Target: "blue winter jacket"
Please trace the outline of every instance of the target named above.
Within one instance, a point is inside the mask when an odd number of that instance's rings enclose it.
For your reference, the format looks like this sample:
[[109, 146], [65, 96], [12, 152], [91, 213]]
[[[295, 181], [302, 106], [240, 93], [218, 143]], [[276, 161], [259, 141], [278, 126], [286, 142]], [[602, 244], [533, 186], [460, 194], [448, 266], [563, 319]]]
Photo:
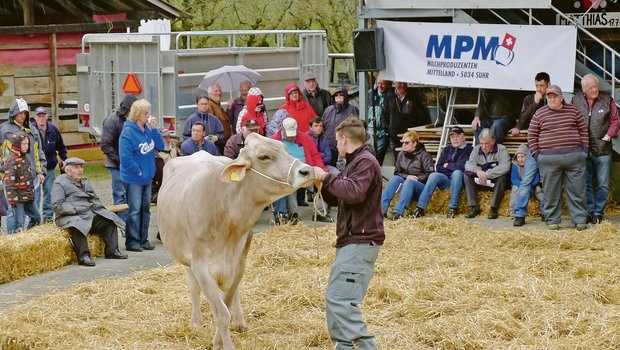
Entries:
[[465, 171], [465, 164], [470, 157], [470, 155], [473, 149], [472, 145], [466, 144], [460, 148], [454, 148], [450, 143], [444, 147], [439, 157], [436, 168], [436, 171], [450, 177], [455, 170]]
[[212, 114], [208, 113], [201, 113], [197, 111], [186, 120], [184, 124], [183, 135], [183, 141], [184, 141], [191, 137], [191, 129], [193, 124], [197, 122], [201, 122], [205, 125], [205, 129], [206, 135], [213, 135], [217, 136], [219, 140], [224, 140], [224, 128], [222, 124], [217, 117]]
[[[513, 161], [511, 168], [511, 181], [512, 185], [519, 186], [521, 185], [523, 167], [521, 167], [518, 163], [514, 162]], [[532, 183], [532, 187], [538, 186], [540, 182], [540, 175], [537, 171], [537, 173]]]
[[151, 182], [155, 174], [155, 150], [159, 151], [164, 149], [164, 141], [158, 129], [151, 129], [146, 125], [143, 132], [136, 123], [128, 119], [125, 123], [121, 133], [119, 142], [120, 170], [121, 180], [125, 183], [139, 185], [147, 185]]
[[214, 143], [210, 141], [205, 138], [203, 144], [199, 146], [194, 140], [190, 138], [184, 141], [181, 145], [181, 154], [184, 156], [190, 155], [201, 150], [203, 150], [215, 156], [220, 156], [219, 151], [217, 147]]
[[[40, 133], [40, 137], [42, 142], [41, 148], [43, 149], [47, 162], [47, 170], [54, 170], [58, 163], [58, 157], [60, 157], [63, 161], [67, 159], [67, 149], [65, 145], [60, 131], [58, 127], [48, 122], [45, 133]], [[37, 129], [36, 123], [31, 123], [31, 129]]]
[[307, 133], [313, 140], [320, 154], [324, 164], [329, 164], [331, 161], [331, 152], [329, 148], [329, 142], [323, 133], [317, 137], [314, 134], [311, 129]]

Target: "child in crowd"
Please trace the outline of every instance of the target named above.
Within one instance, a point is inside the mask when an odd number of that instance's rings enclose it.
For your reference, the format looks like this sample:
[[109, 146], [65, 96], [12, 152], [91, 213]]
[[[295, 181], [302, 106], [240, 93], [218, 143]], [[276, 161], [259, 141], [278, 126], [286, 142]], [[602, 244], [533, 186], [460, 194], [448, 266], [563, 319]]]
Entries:
[[32, 176], [31, 165], [27, 157], [30, 145], [28, 135], [23, 132], [18, 132], [10, 135], [11, 146], [10, 153], [3, 163], [2, 168], [3, 178], [7, 201], [13, 207], [14, 221], [15, 225], [8, 225], [9, 234], [18, 231], [23, 228], [25, 221], [25, 214], [30, 217], [30, 223], [28, 228], [34, 227], [40, 223], [40, 216], [34, 200], [35, 196], [34, 182]]
[[[511, 217], [514, 217], [514, 208], [517, 197], [519, 186], [520, 186], [528, 148], [525, 144], [521, 144], [517, 150], [512, 163], [511, 174], [511, 181], [512, 185], [509, 208]], [[538, 173], [532, 183], [532, 193], [537, 199], [541, 205], [541, 212], [542, 214], [543, 192], [539, 174]]]

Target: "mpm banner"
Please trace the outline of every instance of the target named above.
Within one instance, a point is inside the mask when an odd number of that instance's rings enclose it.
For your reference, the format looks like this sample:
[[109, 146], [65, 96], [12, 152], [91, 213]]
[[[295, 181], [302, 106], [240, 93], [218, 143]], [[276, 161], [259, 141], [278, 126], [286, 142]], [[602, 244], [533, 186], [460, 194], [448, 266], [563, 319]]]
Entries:
[[378, 21], [378, 26], [384, 29], [385, 36], [384, 47], [387, 68], [379, 73], [382, 78], [396, 81], [453, 87], [466, 87], [517, 90], [533, 90], [533, 78], [537, 72], [545, 71], [550, 74], [552, 82], [558, 85], [566, 92], [572, 92], [575, 68], [576, 28], [565, 26], [540, 26], [425, 23]]

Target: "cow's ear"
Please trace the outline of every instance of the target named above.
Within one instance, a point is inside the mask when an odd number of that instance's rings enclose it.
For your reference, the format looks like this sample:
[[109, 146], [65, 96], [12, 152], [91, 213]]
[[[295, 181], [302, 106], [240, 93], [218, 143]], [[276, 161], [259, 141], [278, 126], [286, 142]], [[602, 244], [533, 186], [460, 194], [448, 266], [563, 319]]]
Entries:
[[231, 183], [238, 182], [242, 181], [246, 174], [246, 170], [247, 164], [241, 161], [235, 161], [225, 167], [220, 175], [220, 181], [227, 183]]

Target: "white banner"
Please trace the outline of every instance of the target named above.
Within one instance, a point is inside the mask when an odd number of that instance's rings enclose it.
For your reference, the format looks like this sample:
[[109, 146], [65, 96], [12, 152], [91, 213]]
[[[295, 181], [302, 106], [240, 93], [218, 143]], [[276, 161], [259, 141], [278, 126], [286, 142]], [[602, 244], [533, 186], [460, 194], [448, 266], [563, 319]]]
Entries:
[[543, 71], [549, 73], [553, 84], [557, 84], [566, 92], [572, 92], [575, 69], [576, 28], [567, 26], [543, 26], [431, 23], [423, 23], [378, 21], [378, 26], [384, 29], [384, 49], [386, 61], [386, 69], [380, 72], [380, 77], [389, 80], [442, 86], [484, 88], [514, 90], [534, 90], [534, 78], [537, 73]]

